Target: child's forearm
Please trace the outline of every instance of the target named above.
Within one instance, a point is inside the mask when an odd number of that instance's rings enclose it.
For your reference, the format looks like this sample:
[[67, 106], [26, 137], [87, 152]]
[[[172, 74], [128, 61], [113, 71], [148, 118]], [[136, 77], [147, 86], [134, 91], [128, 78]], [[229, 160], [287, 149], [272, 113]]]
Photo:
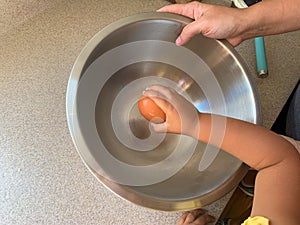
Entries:
[[240, 159], [253, 168], [259, 170], [269, 166], [280, 162], [288, 157], [294, 157], [299, 158], [299, 154], [295, 148], [288, 141], [276, 134], [262, 127], [246, 122], [235, 119], [214, 115], [199, 113], [200, 134], [197, 138], [201, 141], [208, 143], [210, 141], [210, 144], [215, 145], [219, 145], [219, 140], [210, 139], [211, 129], [211, 117], [218, 117], [222, 119], [226, 118], [226, 123], [225, 134], [220, 147], [225, 151]]
[[[235, 156], [253, 168], [259, 171], [255, 184], [255, 193], [251, 216], [263, 216], [270, 219], [272, 225], [276, 225], [287, 224], [294, 225], [298, 224], [300, 219], [298, 203], [300, 200], [299, 184], [300, 186], [300, 155], [293, 145], [280, 136], [262, 127], [249, 123], [238, 120], [225, 117], [199, 113], [199, 118], [200, 132], [197, 138], [201, 141], [208, 143], [210, 139], [212, 125], [211, 124], [211, 118], [215, 117], [223, 120], [226, 119], [226, 123], [225, 134], [220, 147], [225, 151]], [[218, 145], [219, 141], [212, 138], [211, 145]]]

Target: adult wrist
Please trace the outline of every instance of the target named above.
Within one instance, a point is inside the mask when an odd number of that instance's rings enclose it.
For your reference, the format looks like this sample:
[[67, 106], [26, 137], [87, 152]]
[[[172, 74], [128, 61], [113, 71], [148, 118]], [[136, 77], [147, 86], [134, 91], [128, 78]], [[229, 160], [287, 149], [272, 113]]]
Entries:
[[260, 30], [259, 25], [257, 21], [257, 19], [259, 15], [255, 15], [258, 13], [250, 7], [247, 8], [239, 9], [239, 13], [237, 17], [238, 23], [239, 24], [237, 32], [237, 37], [238, 37], [243, 41], [252, 38], [256, 37], [258, 34], [259, 36], [258, 31]]

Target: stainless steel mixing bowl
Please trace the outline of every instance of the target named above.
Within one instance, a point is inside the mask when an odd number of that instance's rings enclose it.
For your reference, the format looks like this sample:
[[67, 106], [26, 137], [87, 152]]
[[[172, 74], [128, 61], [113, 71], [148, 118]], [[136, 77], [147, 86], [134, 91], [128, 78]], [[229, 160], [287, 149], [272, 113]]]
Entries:
[[174, 42], [183, 27], [192, 20], [178, 15], [163, 13], [144, 13], [122, 19], [106, 27], [93, 37], [81, 52], [75, 63], [71, 73], [67, 91], [67, 120], [74, 143], [82, 159], [91, 172], [108, 188], [123, 198], [144, 207], [167, 211], [191, 210], [213, 202], [227, 193], [236, 186], [247, 170], [247, 166], [234, 157], [214, 147], [197, 141], [187, 136], [170, 134], [159, 134], [152, 132], [147, 121], [139, 114], [136, 103], [145, 88], [152, 84], [160, 84], [171, 87], [180, 92], [201, 111], [225, 115], [255, 123], [260, 123], [260, 106], [251, 76], [244, 62], [235, 50], [225, 41], [209, 39], [199, 34], [183, 47], [176, 46]]

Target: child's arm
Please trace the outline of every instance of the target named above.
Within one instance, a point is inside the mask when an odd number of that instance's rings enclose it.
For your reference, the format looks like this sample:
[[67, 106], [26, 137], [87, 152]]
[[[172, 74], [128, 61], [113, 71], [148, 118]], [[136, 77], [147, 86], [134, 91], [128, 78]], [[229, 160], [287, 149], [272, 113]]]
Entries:
[[[253, 168], [259, 171], [256, 180], [254, 201], [251, 216], [263, 216], [269, 218], [272, 225], [294, 225], [299, 224], [300, 218], [299, 208], [300, 196], [300, 156], [297, 150], [290, 143], [280, 136], [262, 127], [235, 119], [227, 118], [226, 123], [225, 134], [220, 147], [225, 151], [235, 156]], [[145, 95], [152, 98], [156, 103], [166, 114], [166, 122], [162, 124], [152, 124], [154, 130], [159, 132], [167, 130], [167, 132], [188, 134], [201, 141], [208, 143], [210, 139], [211, 123], [212, 117], [223, 119], [225, 117], [200, 113], [194, 113], [196, 110], [191, 103], [174, 91], [165, 87], [159, 86], [152, 86], [143, 93]], [[196, 129], [191, 129], [193, 125], [197, 126], [197, 122], [200, 128], [199, 134]], [[212, 140], [209, 144], [218, 145], [219, 141]]]

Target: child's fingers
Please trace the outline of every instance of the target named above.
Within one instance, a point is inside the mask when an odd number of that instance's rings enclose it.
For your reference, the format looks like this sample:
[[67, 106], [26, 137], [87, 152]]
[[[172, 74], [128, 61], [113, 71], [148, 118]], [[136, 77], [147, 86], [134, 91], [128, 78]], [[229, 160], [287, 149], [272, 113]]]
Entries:
[[169, 89], [170, 88], [161, 85], [155, 84], [157, 85], [152, 85], [146, 88], [146, 91], [151, 90], [149, 91], [154, 91], [158, 93], [160, 93], [160, 94], [165, 96], [167, 92]]
[[166, 133], [167, 131], [167, 126], [165, 121], [164, 123], [160, 123], [158, 124], [154, 123], [150, 123], [150, 125], [155, 132], [162, 133]]
[[173, 110], [174, 109], [179, 112], [183, 110], [187, 110], [185, 108], [181, 108], [185, 102], [186, 101], [188, 101], [173, 89], [160, 85], [153, 85], [149, 87], [143, 92], [143, 95], [151, 98], [165, 113]]
[[165, 94], [167, 94], [167, 88], [163, 87], [164, 86], [154, 85], [156, 86], [152, 86], [146, 89], [143, 93], [144, 96], [149, 97], [165, 112], [166, 112], [168, 107], [170, 107], [169, 97], [168, 99]]
[[160, 92], [154, 89], [148, 88], [144, 91], [143, 90], [143, 95], [151, 98], [158, 98], [165, 99], [166, 97]]
[[160, 97], [168, 101], [170, 101], [172, 96], [173, 95], [175, 91], [172, 89], [168, 87], [160, 85], [153, 85], [151, 86], [147, 88], [146, 87], [146, 91], [151, 90], [149, 91], [153, 91], [160, 95], [161, 96], [157, 96]]

